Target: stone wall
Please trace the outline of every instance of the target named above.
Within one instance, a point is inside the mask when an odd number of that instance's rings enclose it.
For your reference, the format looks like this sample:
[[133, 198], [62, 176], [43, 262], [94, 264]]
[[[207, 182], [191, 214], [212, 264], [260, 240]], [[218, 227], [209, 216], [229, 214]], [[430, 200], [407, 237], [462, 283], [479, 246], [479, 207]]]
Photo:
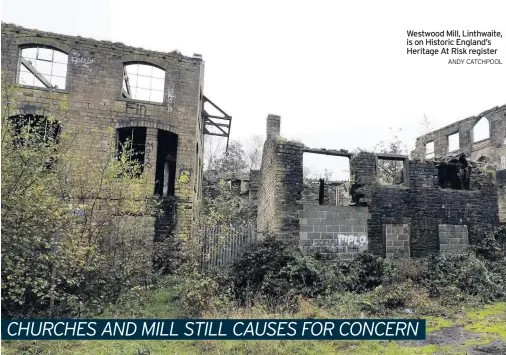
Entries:
[[367, 226], [367, 220], [369, 216], [367, 207], [349, 206], [343, 207], [337, 206], [315, 205], [305, 205], [299, 213], [300, 235], [299, 246], [304, 251], [326, 254], [334, 258], [345, 260], [351, 260], [359, 253], [368, 249]]
[[497, 188], [492, 177], [487, 174], [471, 174], [472, 184], [480, 187], [474, 190], [461, 190], [443, 189], [439, 187], [437, 166], [432, 161], [410, 160], [408, 166], [408, 182], [404, 185], [381, 185], [377, 182], [376, 173], [376, 165], [377, 159], [375, 154], [363, 152], [353, 156], [350, 160], [352, 179], [352, 197], [356, 203], [368, 206], [371, 217], [368, 224], [369, 250], [378, 255], [386, 255], [383, 233], [384, 224], [403, 224], [410, 223], [411, 239], [411, 256], [417, 257], [439, 252], [439, 224], [467, 224], [469, 231], [469, 242], [473, 244], [499, 224], [498, 197]]
[[[9, 107], [9, 115], [26, 114], [43, 115], [57, 113], [63, 104], [68, 107], [68, 114], [59, 118], [64, 127], [64, 133], [72, 135], [74, 143], [72, 148], [75, 155], [98, 166], [114, 154], [110, 149], [111, 130], [128, 127], [147, 127], [145, 173], [155, 176], [158, 131], [167, 131], [177, 134], [178, 140], [176, 170], [176, 184], [175, 195], [178, 201], [178, 230], [182, 233], [188, 233], [190, 225], [198, 213], [198, 197], [201, 193], [201, 179], [203, 144], [203, 123], [200, 116], [203, 82], [204, 64], [201, 58], [186, 57], [177, 52], [165, 53], [130, 47], [123, 44], [37, 31], [9, 24], [2, 23], [2, 79], [15, 84], [19, 78], [20, 50], [26, 46], [44, 46], [60, 50], [68, 55], [65, 90], [22, 86], [17, 94], [15, 107]], [[155, 103], [122, 98], [123, 66], [130, 61], [153, 65], [165, 71], [163, 103]]]
[[462, 252], [466, 250], [469, 244], [468, 233], [468, 229], [466, 225], [457, 225], [439, 224], [439, 232], [440, 252], [443, 253], [458, 252]]
[[410, 224], [384, 224], [383, 227], [384, 238], [385, 254], [385, 258], [405, 258], [410, 256]]
[[[448, 154], [448, 136], [453, 134], [458, 133], [459, 137], [459, 149], [451, 154], [465, 153], [471, 160], [477, 160], [485, 156], [496, 168], [501, 169], [501, 158], [506, 159], [506, 147], [505, 143], [506, 135], [506, 105], [503, 106], [490, 109], [479, 114], [456, 122], [452, 124], [419, 137], [416, 141], [416, 147], [413, 155], [424, 158], [425, 154], [426, 144], [430, 142], [434, 142], [434, 154], [435, 158], [439, 158]], [[490, 125], [490, 138], [479, 142], [474, 142], [473, 135], [473, 127], [482, 117], [486, 117]]]
[[279, 116], [269, 115], [267, 119], [267, 138], [264, 144], [258, 194], [257, 230], [261, 234], [273, 234], [298, 244], [299, 230], [298, 211], [302, 209], [303, 171], [302, 166], [303, 144], [286, 140], [279, 136]]

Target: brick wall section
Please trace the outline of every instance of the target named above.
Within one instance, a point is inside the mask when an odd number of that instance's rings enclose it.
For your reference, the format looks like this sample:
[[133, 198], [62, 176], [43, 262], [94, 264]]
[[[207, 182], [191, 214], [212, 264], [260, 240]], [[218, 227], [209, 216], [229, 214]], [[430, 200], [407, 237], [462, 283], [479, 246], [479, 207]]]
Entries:
[[499, 187], [503, 187], [506, 186], [506, 170], [498, 170], [496, 173], [496, 180], [497, 184]]
[[410, 224], [384, 224], [383, 228], [385, 239], [385, 256], [388, 258], [404, 258], [410, 256]]
[[[261, 234], [273, 234], [298, 244], [299, 230], [298, 211], [302, 209], [303, 172], [302, 163], [303, 143], [293, 142], [279, 137], [279, 125], [272, 124], [273, 114], [267, 118], [267, 127], [274, 127], [274, 132], [267, 133], [267, 138], [264, 144], [258, 196], [257, 230]], [[280, 120], [277, 115], [275, 121]]]
[[268, 137], [272, 135], [273, 136], [279, 136], [280, 134], [280, 123], [281, 119], [280, 116], [276, 115], [269, 114], [267, 118], [266, 132], [266, 136]]
[[472, 185], [476, 190], [462, 190], [440, 189], [438, 182], [437, 169], [433, 162], [414, 160], [409, 161], [409, 186], [389, 186], [379, 185], [376, 181], [376, 158], [374, 154], [363, 152], [350, 158], [351, 174], [353, 182], [352, 191], [352, 198], [358, 203], [368, 205], [371, 218], [368, 223], [369, 250], [378, 255], [385, 255], [383, 239], [383, 224], [404, 224], [408, 221], [411, 226], [411, 256], [417, 257], [439, 252], [439, 234], [438, 225], [443, 224], [467, 224], [469, 231], [469, 240], [471, 244], [478, 240], [499, 224], [498, 195], [497, 188], [492, 177], [486, 174], [471, 174]]
[[[370, 217], [367, 221], [368, 250], [377, 255], [386, 256], [386, 248], [383, 229], [385, 224], [410, 226], [410, 255], [415, 258], [439, 252], [439, 224], [456, 225], [467, 224], [469, 244], [473, 244], [499, 225], [498, 189], [494, 178], [489, 174], [478, 171], [471, 173], [471, 190], [461, 190], [443, 189], [439, 187], [438, 170], [434, 162], [422, 160], [410, 160], [407, 164], [407, 184], [394, 186], [380, 185], [377, 181], [377, 157], [374, 153], [361, 152], [350, 157], [350, 170], [352, 203], [362, 207], [368, 207]], [[303, 182], [302, 172], [303, 168], [302, 156], [303, 144], [287, 141], [276, 135], [268, 135], [264, 147], [260, 180], [258, 211], [258, 231], [269, 232], [299, 241], [299, 220], [295, 217], [297, 210], [304, 211], [302, 204]], [[310, 240], [309, 229], [313, 228], [313, 233], [323, 233], [321, 225], [314, 231], [317, 224], [312, 224], [308, 221], [304, 228], [301, 227], [302, 237]], [[487, 114], [488, 118], [497, 116]], [[322, 208], [318, 205], [313, 208]], [[317, 234], [312, 235], [318, 238]]]
[[[467, 157], [473, 160], [478, 160], [482, 155], [488, 157], [493, 164], [499, 169], [501, 157], [506, 157], [506, 145], [504, 144], [506, 136], [506, 104], [483, 112], [478, 115], [467, 118], [456, 122], [452, 124], [419, 137], [416, 141], [415, 156], [424, 157], [425, 153], [425, 145], [429, 142], [434, 141], [435, 158], [445, 156], [448, 152], [448, 135], [459, 133], [459, 143], [460, 147], [457, 153], [465, 153]], [[489, 121], [490, 125], [490, 139], [484, 141], [473, 143], [473, 127], [482, 117], [486, 117]]]
[[[72, 133], [75, 137], [73, 147], [75, 154], [91, 162], [102, 162], [114, 152], [109, 151], [110, 128], [131, 127], [137, 126], [150, 128], [146, 144], [155, 152], [146, 158], [151, 167], [156, 167], [156, 144], [157, 130], [165, 130], [178, 134], [177, 174], [183, 169], [191, 169], [190, 181], [176, 180], [176, 196], [179, 202], [178, 213], [178, 228], [181, 233], [188, 233], [191, 221], [198, 210], [198, 198], [201, 188], [201, 165], [203, 149], [203, 127], [200, 119], [201, 99], [201, 90], [203, 86], [204, 62], [199, 58], [186, 57], [177, 52], [165, 53], [146, 50], [127, 46], [123, 44], [37, 31], [9, 24], [2, 23], [2, 78], [8, 82], [16, 83], [20, 61], [20, 47], [27, 45], [46, 45], [62, 51], [68, 54], [67, 83], [64, 91], [54, 91], [43, 88], [21, 88], [17, 98], [18, 106], [9, 108], [11, 115], [26, 113], [40, 114], [57, 112], [63, 102], [68, 103], [69, 115], [62, 120], [65, 133]], [[124, 63], [132, 61], [153, 64], [165, 70], [164, 103], [140, 102], [121, 98]], [[71, 58], [76, 56], [88, 62], [87, 66]], [[172, 92], [174, 98], [168, 98]], [[197, 154], [197, 143], [200, 148]]]
[[462, 252], [466, 250], [469, 244], [468, 233], [468, 229], [466, 225], [457, 225], [439, 224], [439, 232], [440, 252], [443, 253], [458, 252]]
[[496, 180], [498, 187], [499, 201], [498, 205], [500, 222], [504, 224], [505, 222], [506, 224], [506, 170], [498, 170], [496, 173]]
[[368, 246], [367, 230], [368, 208], [366, 207], [348, 206], [344, 207], [338, 206], [314, 205], [303, 205], [303, 210], [299, 211], [300, 235], [299, 246], [303, 251], [312, 252], [317, 252], [330, 255], [334, 258], [345, 260], [351, 260], [360, 252], [367, 250]]

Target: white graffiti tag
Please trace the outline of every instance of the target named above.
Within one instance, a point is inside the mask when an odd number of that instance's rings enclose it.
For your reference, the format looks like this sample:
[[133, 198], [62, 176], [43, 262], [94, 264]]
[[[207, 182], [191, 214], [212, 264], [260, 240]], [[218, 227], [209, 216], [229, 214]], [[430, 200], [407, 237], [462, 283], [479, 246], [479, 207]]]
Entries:
[[172, 106], [174, 97], [174, 89], [169, 89], [168, 92], [168, 101], [167, 99], [168, 105], [168, 111], [169, 113], [173, 111], [173, 107]]
[[95, 59], [91, 58], [89, 58], [81, 57], [80, 53], [74, 50], [72, 50], [70, 60], [71, 58], [71, 63], [77, 66], [83, 67], [87, 69], [90, 73], [92, 71], [91, 64], [94, 63]]

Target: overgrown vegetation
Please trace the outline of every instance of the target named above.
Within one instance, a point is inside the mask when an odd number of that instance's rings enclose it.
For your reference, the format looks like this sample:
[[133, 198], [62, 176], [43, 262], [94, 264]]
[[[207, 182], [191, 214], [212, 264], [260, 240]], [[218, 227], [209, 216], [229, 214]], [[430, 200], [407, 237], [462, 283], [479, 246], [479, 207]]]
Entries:
[[153, 275], [150, 262], [150, 248], [146, 243], [156, 206], [151, 196], [152, 188], [146, 175], [141, 173], [141, 168], [131, 156], [136, 153], [127, 146], [117, 158], [114, 154], [115, 141], [112, 129], [109, 152], [88, 160], [81, 158], [80, 150], [88, 147], [76, 145], [76, 132], [53, 133], [48, 127], [56, 127], [66, 120], [67, 106], [65, 100], [45, 115], [18, 112], [18, 92], [16, 87], [3, 84], [2, 92], [2, 313], [4, 317], [78, 316], [93, 311], [98, 312], [124, 292], [135, 286], [150, 283]]
[[[201, 251], [199, 244], [180, 245], [180, 241], [171, 237], [155, 242], [155, 264], [151, 264], [152, 246], [147, 242], [153, 235], [153, 222], [159, 206], [153, 201], [151, 179], [131, 156], [136, 153], [126, 145], [119, 156], [108, 154], [91, 162], [80, 158], [73, 146], [76, 137], [71, 133], [50, 135], [31, 124], [28, 116], [22, 116], [23, 125], [13, 124], [10, 107], [16, 107], [16, 89], [5, 86], [2, 123], [2, 311], [5, 317], [85, 316], [120, 317], [296, 317], [305, 318], [411, 316], [428, 318], [455, 315], [463, 308], [506, 301], [506, 260], [503, 246], [506, 240], [506, 230], [499, 229], [483, 238], [466, 253], [436, 255], [428, 258], [387, 260], [365, 252], [351, 262], [328, 260], [323, 255], [302, 253], [300, 249], [273, 236], [249, 245], [232, 266], [202, 271], [196, 257]], [[212, 225], [228, 226], [237, 221], [250, 222], [252, 216], [247, 204], [222, 181], [206, 195], [203, 207], [203, 222]], [[250, 350], [254, 353], [264, 353], [267, 348], [229, 345], [220, 347], [201, 342], [177, 347], [173, 351], [206, 351], [211, 349], [217, 352]], [[241, 145], [231, 145], [233, 154], [216, 158], [214, 165], [225, 170], [242, 169], [246, 166]], [[44, 119], [51, 123], [64, 122], [67, 109], [63, 101], [59, 108]], [[485, 332], [504, 334], [504, 329], [495, 324], [491, 329], [480, 323]], [[336, 350], [335, 344], [327, 349], [308, 344], [308, 351]], [[300, 348], [278, 345], [279, 352], [295, 352]], [[446, 326], [447, 319], [438, 318], [433, 328]], [[115, 152], [115, 142], [112, 138], [107, 152]], [[375, 346], [365, 349], [364, 353], [382, 348], [378, 342]], [[40, 347], [32, 344], [18, 352]], [[468, 317], [487, 323], [476, 314]], [[141, 346], [132, 351], [146, 354]]]
[[[193, 275], [192, 282], [184, 287], [182, 299], [187, 301], [184, 308], [193, 316], [221, 307], [224, 303], [249, 308], [257, 306], [265, 307], [273, 312], [297, 312], [300, 298], [313, 299], [323, 307], [335, 305], [335, 300], [354, 295], [360, 300], [360, 311], [373, 315], [405, 307], [414, 307], [430, 313], [448, 307], [455, 307], [464, 303], [475, 304], [506, 300], [506, 264], [504, 252], [492, 241], [502, 237], [504, 231], [500, 230], [493, 235], [488, 236], [486, 243], [464, 254], [441, 254], [425, 258], [411, 259], [387, 260], [365, 252], [351, 262], [330, 261], [318, 255], [303, 253], [299, 249], [276, 238], [268, 238], [249, 246], [244, 254], [229, 269], [213, 275]], [[197, 294], [202, 296], [201, 302], [196, 300]], [[486, 259], [491, 253], [496, 257]]]

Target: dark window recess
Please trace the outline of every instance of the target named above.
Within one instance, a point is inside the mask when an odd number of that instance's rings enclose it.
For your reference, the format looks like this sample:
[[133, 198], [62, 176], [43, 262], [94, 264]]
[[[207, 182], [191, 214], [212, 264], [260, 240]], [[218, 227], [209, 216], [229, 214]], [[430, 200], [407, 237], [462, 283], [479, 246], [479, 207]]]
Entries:
[[176, 167], [178, 140], [178, 135], [167, 131], [159, 130], [158, 131], [157, 158], [155, 177], [155, 194], [164, 197], [175, 195]]
[[464, 157], [460, 157], [458, 161], [442, 162], [437, 165], [438, 172], [439, 186], [442, 188], [446, 188], [460, 190], [470, 190], [470, 181], [471, 167], [469, 167], [467, 162]]
[[118, 159], [120, 159], [123, 154], [126, 153], [129, 159], [134, 160], [138, 162], [141, 168], [141, 172], [143, 171], [145, 156], [146, 134], [146, 128], [142, 127], [130, 127], [128, 128], [124, 128], [118, 129]]
[[29, 115], [22, 115], [10, 116], [9, 119], [13, 126], [13, 142], [15, 146], [34, 147], [49, 146], [52, 144], [57, 143], [62, 129], [61, 125], [57, 121], [49, 119], [47, 116], [27, 114]]
[[325, 180], [323, 179], [319, 179], [319, 204], [322, 205], [324, 204], [325, 196]]

